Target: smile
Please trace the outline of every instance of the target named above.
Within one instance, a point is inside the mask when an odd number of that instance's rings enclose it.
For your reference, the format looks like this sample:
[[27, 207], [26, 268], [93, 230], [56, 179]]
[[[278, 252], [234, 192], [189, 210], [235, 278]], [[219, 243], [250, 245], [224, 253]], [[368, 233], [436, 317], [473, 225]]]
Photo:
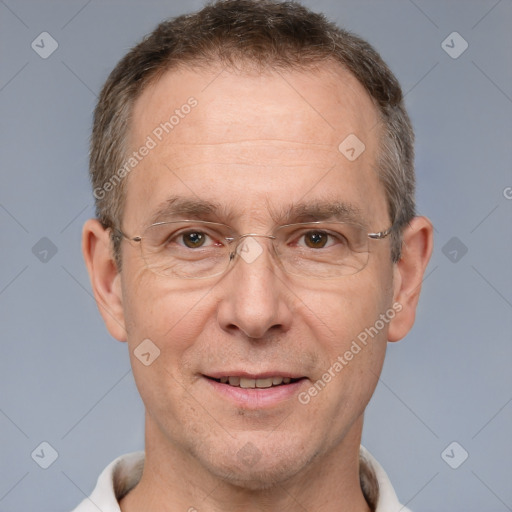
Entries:
[[235, 376], [224, 376], [217, 379], [213, 378], [212, 379], [222, 384], [227, 384], [234, 387], [239, 387], [245, 389], [257, 388], [262, 389], [285, 385], [295, 382], [300, 379], [294, 379], [287, 377], [278, 376], [262, 378], [251, 378]]
[[306, 386], [308, 378], [299, 374], [276, 370], [254, 373], [234, 369], [225, 371], [213, 372], [209, 374], [202, 374], [203, 382], [208, 383], [210, 388], [216, 395], [240, 408], [251, 410], [259, 410], [282, 406], [285, 403], [293, 403], [289, 401], [295, 396]]

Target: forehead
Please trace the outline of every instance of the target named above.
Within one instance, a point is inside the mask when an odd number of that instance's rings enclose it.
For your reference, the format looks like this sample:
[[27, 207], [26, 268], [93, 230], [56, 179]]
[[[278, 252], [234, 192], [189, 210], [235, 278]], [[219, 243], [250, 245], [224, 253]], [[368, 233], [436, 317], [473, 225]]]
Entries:
[[[350, 74], [334, 63], [314, 70], [233, 70], [217, 65], [202, 70], [182, 69], [169, 71], [145, 89], [134, 105], [129, 140], [130, 151], [145, 153], [128, 177], [125, 204], [125, 220], [134, 222], [146, 219], [170, 196], [180, 195], [223, 205], [223, 209], [240, 218], [248, 214], [263, 216], [265, 212], [281, 210], [288, 204], [332, 199], [352, 205], [369, 219], [386, 211], [384, 194], [375, 172], [380, 128], [376, 108], [361, 84]], [[138, 151], [143, 146], [151, 147], [148, 151]]]

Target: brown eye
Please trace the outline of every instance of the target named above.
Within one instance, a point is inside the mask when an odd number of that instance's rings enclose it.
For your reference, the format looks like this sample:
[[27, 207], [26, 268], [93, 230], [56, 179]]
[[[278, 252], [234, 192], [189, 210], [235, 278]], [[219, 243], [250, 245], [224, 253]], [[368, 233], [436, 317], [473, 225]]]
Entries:
[[182, 233], [182, 240], [184, 245], [189, 248], [197, 248], [203, 246], [207, 237], [205, 233], [195, 231], [193, 232]]
[[323, 248], [327, 245], [329, 235], [327, 233], [318, 231], [312, 231], [304, 234], [305, 242], [306, 246], [310, 248]]

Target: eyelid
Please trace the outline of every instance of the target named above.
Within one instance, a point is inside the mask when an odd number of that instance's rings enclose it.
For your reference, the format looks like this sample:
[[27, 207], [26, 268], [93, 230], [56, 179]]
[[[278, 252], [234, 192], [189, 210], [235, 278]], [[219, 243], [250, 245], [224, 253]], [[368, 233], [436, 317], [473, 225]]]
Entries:
[[[210, 237], [230, 243], [242, 237], [250, 236], [250, 233], [240, 235], [231, 227], [225, 224], [214, 222], [188, 219], [184, 219], [180, 221], [159, 222], [152, 225], [147, 229], [174, 223], [178, 226], [172, 229], [172, 236], [173, 238], [185, 232], [197, 230], [203, 232]], [[274, 227], [273, 234], [265, 235], [252, 235], [255, 236], [273, 236], [283, 232], [287, 236], [299, 231], [305, 233], [309, 231], [323, 231], [333, 237], [337, 237], [337, 232], [336, 228], [343, 225], [356, 227], [362, 230], [366, 229], [362, 225], [355, 223], [332, 221], [310, 221], [285, 224]], [[343, 232], [339, 235], [343, 236]]]
[[341, 226], [356, 227], [361, 230], [366, 231], [367, 229], [366, 225], [362, 223], [351, 221], [325, 220], [321, 220], [317, 221], [288, 223], [277, 227], [274, 229], [279, 230], [289, 228], [300, 228], [309, 229], [330, 230], [336, 231], [336, 226]]
[[344, 226], [354, 226], [358, 227], [362, 229], [362, 227], [356, 224], [335, 222], [327, 223], [321, 222], [317, 223], [313, 222], [311, 223], [304, 223], [288, 224], [278, 227], [275, 231], [287, 232], [288, 229], [291, 232], [297, 232], [301, 231], [305, 233], [309, 232], [314, 231], [324, 232], [330, 234], [334, 234], [338, 233], [335, 227]]
[[301, 240], [305, 236], [310, 233], [314, 233], [316, 232], [321, 233], [328, 236], [329, 238], [327, 243], [331, 242], [327, 247], [332, 246], [335, 241], [341, 241], [342, 237], [346, 239], [342, 234], [338, 233], [338, 234], [334, 233], [330, 230], [321, 227], [316, 228], [318, 229], [312, 228], [303, 228], [294, 239]]
[[210, 239], [213, 244], [226, 241], [230, 242], [234, 238], [230, 238], [221, 233], [216, 232], [214, 228], [204, 224], [201, 221], [195, 222], [181, 226], [176, 229], [166, 238], [167, 242], [172, 241], [183, 247], [184, 245], [181, 237], [188, 233], [200, 232]]

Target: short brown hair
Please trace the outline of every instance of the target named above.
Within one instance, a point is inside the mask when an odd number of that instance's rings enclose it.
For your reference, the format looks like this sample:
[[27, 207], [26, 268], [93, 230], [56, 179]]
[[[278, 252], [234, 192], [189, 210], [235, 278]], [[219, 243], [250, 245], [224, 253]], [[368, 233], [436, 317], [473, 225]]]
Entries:
[[[123, 215], [124, 180], [119, 180], [106, 192], [105, 184], [113, 179], [125, 160], [128, 130], [134, 103], [146, 87], [166, 71], [182, 65], [206, 65], [216, 62], [233, 66], [237, 63], [253, 63], [263, 68], [306, 69], [334, 61], [354, 75], [371, 97], [379, 114], [382, 127], [379, 156], [376, 166], [386, 193], [389, 213], [393, 226], [392, 259], [396, 262], [400, 258], [401, 231], [415, 214], [414, 191], [414, 136], [409, 117], [404, 107], [402, 91], [396, 78], [373, 47], [365, 41], [330, 22], [323, 15], [315, 13], [295, 2], [280, 2], [272, 0], [221, 0], [210, 3], [198, 12], [165, 21], [124, 56], [111, 73], [102, 89], [95, 111], [90, 150], [90, 174], [96, 200], [96, 215], [105, 227], [118, 227]], [[119, 240], [114, 238], [114, 250], [119, 264]]]

